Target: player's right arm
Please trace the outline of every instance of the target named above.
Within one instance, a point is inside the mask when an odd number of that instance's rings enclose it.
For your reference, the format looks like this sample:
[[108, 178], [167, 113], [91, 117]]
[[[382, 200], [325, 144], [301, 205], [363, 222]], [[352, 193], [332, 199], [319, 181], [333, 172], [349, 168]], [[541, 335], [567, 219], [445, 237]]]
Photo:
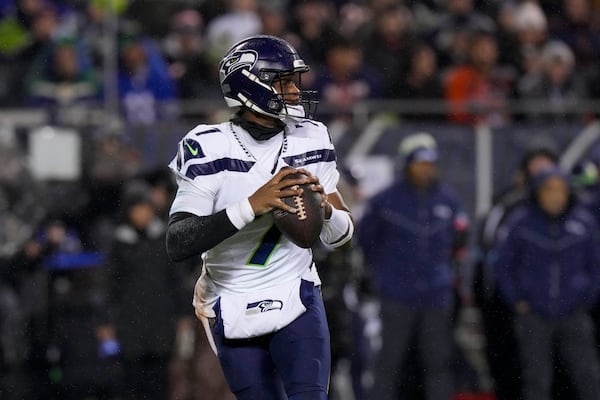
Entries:
[[[166, 244], [168, 253], [172, 260], [181, 261], [190, 257], [200, 255], [236, 233], [257, 216], [268, 212], [276, 208], [295, 213], [295, 209], [286, 205], [281, 199], [287, 197], [301, 194], [301, 189], [287, 189], [286, 187], [305, 184], [308, 179], [289, 179], [282, 183], [283, 177], [299, 171], [289, 168], [281, 170], [251, 196], [216, 213], [207, 215], [197, 215], [204, 213], [194, 208], [194, 212], [186, 211], [176, 211], [171, 214], [168, 226]], [[189, 203], [197, 197], [197, 205], [206, 202], [207, 196], [194, 185], [192, 181], [180, 179], [180, 186], [173, 204]]]

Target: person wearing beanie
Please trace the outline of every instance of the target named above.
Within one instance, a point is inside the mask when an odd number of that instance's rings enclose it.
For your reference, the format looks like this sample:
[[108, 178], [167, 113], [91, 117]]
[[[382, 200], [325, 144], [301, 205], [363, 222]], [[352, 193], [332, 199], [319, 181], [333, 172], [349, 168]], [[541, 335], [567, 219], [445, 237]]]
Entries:
[[577, 70], [576, 59], [572, 50], [566, 43], [556, 40], [551, 40], [540, 49], [539, 58], [540, 70], [535, 73], [525, 75], [518, 81], [516, 89], [517, 96], [523, 100], [547, 100], [547, 105], [544, 109], [528, 115], [527, 119], [533, 121], [550, 122], [579, 121], [583, 119], [582, 114], [578, 113], [578, 109], [589, 97], [589, 88], [585, 76]]
[[[489, 254], [496, 245], [498, 240], [498, 233], [514, 211], [518, 209], [529, 200], [532, 177], [542, 170], [556, 166], [558, 162], [558, 155], [548, 144], [545, 138], [541, 138], [545, 144], [532, 147], [524, 152], [514, 173], [514, 177], [510, 186], [496, 195], [493, 205], [479, 225], [477, 259], [474, 266], [475, 270], [473, 288], [476, 305], [481, 309], [482, 320], [484, 332], [487, 338], [486, 351], [490, 367], [490, 371], [495, 383], [495, 391], [498, 399], [513, 399], [518, 397], [519, 388], [514, 382], [518, 380], [519, 361], [513, 351], [515, 347], [511, 312], [502, 300], [494, 283], [493, 271], [489, 261]], [[498, 332], [506, 333], [499, 336]]]
[[400, 145], [402, 168], [397, 179], [392, 185], [370, 199], [358, 230], [358, 242], [371, 269], [373, 284], [381, 304], [382, 346], [375, 369], [375, 381], [370, 399], [398, 399], [397, 386], [402, 377], [402, 367], [414, 339], [423, 370], [426, 400], [449, 400], [453, 391], [453, 379], [451, 369], [453, 342], [451, 327], [455, 284], [454, 267], [464, 258], [468, 224], [468, 220], [452, 190], [440, 182], [437, 173], [438, 147], [433, 137], [427, 133], [416, 133], [405, 138]]
[[499, 227], [510, 213], [513, 210], [523, 203], [529, 195], [531, 177], [540, 171], [557, 165], [559, 160], [556, 152], [548, 147], [535, 147], [526, 151], [520, 159], [518, 168], [516, 171], [513, 184], [509, 188], [504, 190], [497, 196], [492, 207], [486, 216], [482, 225], [481, 238], [481, 244], [483, 251], [487, 251], [494, 245]]
[[531, 178], [531, 201], [514, 211], [501, 231], [498, 247], [492, 252], [494, 273], [501, 297], [505, 303], [513, 312], [515, 336], [522, 369], [524, 400], [548, 400], [552, 398], [553, 348], [558, 351], [580, 400], [596, 399], [600, 390], [600, 369], [597, 357], [592, 321], [588, 312], [597, 299], [600, 288], [600, 248], [598, 240], [598, 228], [592, 215], [573, 196], [567, 175], [557, 167], [549, 167], [540, 171]]

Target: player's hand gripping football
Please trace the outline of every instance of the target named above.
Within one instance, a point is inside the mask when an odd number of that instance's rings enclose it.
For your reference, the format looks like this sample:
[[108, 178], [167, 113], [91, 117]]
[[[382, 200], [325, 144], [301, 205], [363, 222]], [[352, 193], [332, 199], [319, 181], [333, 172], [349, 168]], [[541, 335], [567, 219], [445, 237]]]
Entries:
[[332, 211], [332, 206], [328, 200], [328, 196], [325, 192], [323, 187], [320, 183], [319, 178], [313, 175], [308, 171], [303, 169], [299, 169], [298, 172], [302, 173], [308, 176], [308, 182], [312, 184], [311, 189], [316, 192], [320, 193], [322, 197], [321, 207], [324, 208], [325, 214], [325, 218], [328, 219], [330, 218]]
[[[305, 169], [294, 169], [289, 167], [283, 168], [270, 180], [249, 197], [249, 201], [256, 216], [261, 215], [271, 211], [276, 208], [284, 210], [291, 213], [296, 213], [296, 209], [285, 204], [281, 199], [287, 197], [302, 195], [303, 189], [292, 189], [295, 184], [299, 186], [308, 183], [312, 183], [311, 190], [321, 193], [322, 201], [321, 205], [325, 211], [325, 218], [329, 218], [332, 211], [332, 206], [328, 201], [328, 197], [324, 191], [323, 187], [320, 183], [318, 178]], [[288, 179], [283, 179], [287, 176], [296, 173], [304, 174], [308, 178]]]
[[292, 186], [304, 184], [310, 182], [310, 178], [288, 179], [282, 182], [283, 178], [291, 174], [300, 172], [306, 174], [306, 171], [289, 168], [283, 168], [277, 174], [261, 187], [252, 195], [248, 199], [256, 216], [264, 214], [271, 211], [276, 208], [281, 209], [290, 213], [296, 213], [296, 209], [285, 204], [281, 199], [285, 197], [298, 196], [302, 195], [303, 189], [293, 189]]
[[321, 194], [322, 199], [321, 206], [324, 210], [324, 216], [326, 220], [330, 218], [334, 208], [345, 211], [350, 212], [349, 208], [345, 203], [341, 196], [336, 192], [330, 194], [326, 194], [323, 186], [321, 185], [318, 177], [314, 176], [309, 172], [303, 169], [299, 169], [298, 171], [305, 174], [309, 177], [309, 182], [313, 184], [311, 188], [312, 190]]

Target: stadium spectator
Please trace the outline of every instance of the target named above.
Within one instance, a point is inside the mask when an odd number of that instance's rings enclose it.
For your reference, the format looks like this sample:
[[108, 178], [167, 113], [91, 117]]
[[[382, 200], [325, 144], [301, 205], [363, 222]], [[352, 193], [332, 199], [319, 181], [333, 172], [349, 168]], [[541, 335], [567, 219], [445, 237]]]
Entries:
[[510, 69], [502, 68], [498, 64], [498, 50], [495, 36], [489, 33], [481, 31], [471, 35], [469, 49], [469, 59], [467, 63], [450, 69], [445, 82], [445, 97], [450, 108], [449, 121], [464, 124], [476, 124], [484, 121], [492, 126], [502, 126], [509, 120], [505, 110], [507, 98], [510, 93], [513, 77]]
[[[113, 45], [117, 46], [118, 44], [112, 42], [113, 36], [111, 30], [117, 27], [111, 27], [111, 20], [110, 16], [112, 7], [119, 14], [124, 10], [120, 9], [130, 3], [117, 1], [112, 3], [104, 0], [91, 0], [84, 2], [79, 2], [79, 12], [76, 19], [76, 32], [81, 41], [84, 42], [89, 51], [93, 67], [99, 71], [104, 69], [106, 60], [103, 55], [108, 51], [111, 51]], [[123, 26], [132, 23], [118, 15], [116, 21], [118, 25]]]
[[[312, 50], [308, 48], [300, 36], [290, 31], [288, 22], [288, 16], [285, 7], [277, 2], [264, 2], [259, 8], [259, 15], [261, 19], [262, 27], [261, 34], [274, 36], [282, 38], [287, 41], [298, 50], [300, 54], [310, 54]], [[311, 86], [314, 80], [314, 71], [312, 70], [304, 74], [302, 78], [302, 84], [307, 87]]]
[[363, 50], [357, 43], [349, 40], [342, 39], [333, 44], [327, 51], [327, 62], [326, 67], [316, 73], [315, 82], [313, 87], [332, 108], [331, 113], [334, 118], [343, 117], [349, 113], [358, 101], [367, 99], [376, 98], [381, 94], [379, 76], [363, 61]]
[[557, 41], [549, 41], [543, 49], [541, 54], [542, 68], [539, 73], [523, 76], [516, 87], [520, 98], [535, 101], [548, 101], [540, 110], [532, 110], [533, 112], [528, 113], [528, 117], [545, 121], [570, 120], [583, 118], [578, 112], [588, 97], [587, 93], [586, 82], [582, 79], [582, 75], [576, 73], [574, 56], [571, 50], [565, 43]]
[[582, 68], [593, 68], [597, 63], [599, 59], [600, 47], [600, 15], [592, 10], [590, 0], [564, 0], [560, 19], [555, 19], [552, 29], [552, 37], [564, 42], [571, 48], [574, 53], [577, 65]]
[[429, 400], [448, 400], [453, 396], [453, 379], [451, 367], [454, 345], [451, 326], [454, 297], [454, 263], [463, 257], [466, 243], [468, 221], [455, 196], [449, 188], [437, 180], [437, 145], [432, 136], [425, 132], [406, 137], [401, 144], [400, 150], [404, 160], [403, 175], [387, 189], [379, 193], [369, 201], [358, 232], [358, 240], [367, 262], [372, 268], [373, 284], [381, 302], [382, 346], [375, 369], [375, 381], [369, 399], [391, 400], [398, 398], [397, 387], [405, 362], [414, 338], [423, 375], [425, 397]]
[[[406, 74], [404, 74], [398, 86], [393, 90], [396, 92], [394, 97], [405, 99], [418, 100], [438, 100], [443, 97], [444, 90], [440, 78], [437, 61], [437, 55], [434, 49], [427, 44], [421, 43], [414, 46], [410, 54], [408, 69]], [[422, 110], [410, 115], [402, 116], [406, 118], [433, 118], [438, 117], [442, 114], [431, 114]]]
[[19, 20], [27, 27], [31, 27], [34, 23], [36, 16], [40, 13], [55, 5], [53, 1], [39, 0], [12, 0], [13, 6], [16, 10]]
[[80, 104], [89, 103], [100, 98], [100, 86], [97, 82], [91, 68], [91, 63], [83, 44], [72, 38], [57, 39], [42, 52], [34, 63], [29, 73], [28, 92], [28, 102], [31, 106], [40, 107], [46, 107], [51, 110], [58, 108]]
[[[259, 8], [259, 14], [261, 21], [262, 30], [261, 33], [267, 35], [276, 36], [288, 40], [295, 37], [288, 32], [286, 12], [285, 8], [281, 5], [267, 3], [261, 5]], [[294, 45], [299, 44], [300, 39], [296, 36]]]
[[552, 398], [553, 348], [557, 350], [581, 400], [595, 399], [600, 391], [600, 369], [594, 341], [593, 324], [587, 312], [596, 301], [600, 287], [600, 264], [597, 226], [592, 216], [580, 206], [572, 195], [566, 175], [556, 167], [541, 171], [532, 178], [532, 202], [514, 213], [501, 236], [494, 263], [494, 270], [502, 298], [514, 313], [514, 325], [523, 371], [523, 396], [525, 400], [544, 400]]
[[330, 2], [323, 0], [308, 0], [306, 1], [296, 1], [293, 7], [293, 15], [290, 27], [292, 32], [298, 35], [304, 43], [308, 52], [305, 57], [307, 63], [313, 65], [324, 65], [326, 62], [327, 54], [333, 45], [341, 36], [335, 28], [335, 22], [336, 18], [335, 11]]
[[346, 2], [339, 7], [339, 18], [338, 31], [343, 37], [350, 38], [360, 38], [364, 35], [364, 31], [370, 23], [372, 21], [374, 10], [365, 3], [351, 2]]
[[203, 27], [204, 23], [201, 15], [193, 9], [185, 9], [171, 17], [170, 30], [164, 41], [164, 51], [169, 67], [170, 76], [176, 81], [179, 98], [191, 100], [208, 100], [213, 99], [220, 94], [219, 88], [212, 83], [217, 70], [206, 59]]
[[20, 103], [22, 97], [22, 79], [23, 69], [28, 63], [19, 57], [20, 52], [29, 45], [30, 36], [29, 32], [15, 14], [13, 1], [3, 4], [0, 10], [0, 30], [2, 37], [0, 44], [0, 104], [8, 106], [13, 106]]
[[382, 93], [383, 96], [392, 98], [401, 96], [396, 89], [407, 72], [411, 49], [414, 44], [415, 38], [413, 32], [413, 18], [409, 9], [404, 6], [395, 5], [382, 10], [380, 14], [376, 15], [373, 30], [365, 40], [363, 46], [365, 58], [386, 82], [386, 86]]
[[172, 102], [176, 97], [175, 81], [169, 76], [166, 62], [154, 42], [143, 36], [133, 28], [126, 27], [120, 37], [119, 48], [120, 61], [119, 65], [118, 86], [123, 115], [128, 123], [147, 125], [157, 122], [159, 118], [173, 117], [173, 111], [170, 107]]
[[35, 59], [45, 48], [49, 44], [50, 44], [59, 26], [59, 18], [56, 9], [50, 6], [44, 6], [31, 15], [30, 30], [31, 40], [29, 46], [22, 51], [20, 55], [21, 59], [26, 61]]
[[436, 47], [440, 53], [440, 64], [444, 67], [448, 67], [454, 65], [459, 65], [470, 60], [470, 36], [472, 31], [484, 31], [492, 34], [496, 28], [494, 21], [487, 16], [475, 10], [473, 0], [449, 0], [444, 3], [445, 9], [438, 22], [434, 40]]
[[227, 11], [208, 22], [206, 30], [206, 43], [209, 63], [216, 64], [232, 45], [249, 36], [260, 33], [261, 29], [261, 22], [258, 13], [258, 0], [226, 0]]
[[[119, 36], [119, 68], [117, 81], [121, 113], [126, 124], [126, 129], [123, 135], [127, 141], [136, 143], [135, 150], [141, 154], [142, 168], [151, 168], [156, 166], [155, 157], [160, 145], [160, 137], [166, 129], [176, 130], [178, 126], [174, 122], [179, 112], [176, 83], [169, 74], [167, 63], [156, 43], [148, 37], [142, 34], [136, 24], [124, 26]], [[158, 124], [162, 124], [165, 128], [161, 131]]]
[[21, 1], [13, 7], [8, 8], [9, 12], [0, 24], [2, 32], [2, 44], [0, 48], [5, 48], [4, 54], [0, 55], [0, 72], [4, 75], [0, 79], [0, 96], [12, 106], [16, 105], [20, 106], [24, 104], [26, 99], [25, 88], [25, 79], [33, 61], [43, 53], [52, 41], [59, 27], [59, 20], [57, 12], [50, 2], [34, 0]]
[[535, 2], [524, 2], [517, 4], [510, 2], [503, 2], [498, 11], [498, 18], [499, 29], [496, 35], [498, 40], [499, 50], [499, 60], [502, 65], [512, 65], [521, 74], [536, 74], [542, 69], [541, 52], [548, 38], [548, 24], [546, 15], [543, 9]]
[[368, 6], [372, 13], [376, 15], [382, 13], [385, 9], [402, 4], [404, 2], [401, 0], [368, 0], [364, 3]]

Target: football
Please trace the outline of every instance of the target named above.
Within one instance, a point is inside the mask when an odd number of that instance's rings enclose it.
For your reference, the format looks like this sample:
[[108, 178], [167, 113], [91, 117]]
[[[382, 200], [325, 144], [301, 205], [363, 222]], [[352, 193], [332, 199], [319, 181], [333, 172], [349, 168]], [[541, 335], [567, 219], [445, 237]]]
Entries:
[[[281, 198], [286, 204], [297, 209], [297, 213], [292, 213], [279, 209], [272, 210], [274, 222], [277, 227], [287, 238], [300, 247], [305, 248], [310, 248], [318, 239], [323, 226], [324, 216], [324, 210], [321, 206], [322, 198], [321, 194], [310, 189], [312, 184], [308, 183], [300, 186], [304, 190], [301, 196], [296, 196]], [[306, 175], [299, 173], [286, 175], [285, 179], [293, 179], [306, 177]]]

